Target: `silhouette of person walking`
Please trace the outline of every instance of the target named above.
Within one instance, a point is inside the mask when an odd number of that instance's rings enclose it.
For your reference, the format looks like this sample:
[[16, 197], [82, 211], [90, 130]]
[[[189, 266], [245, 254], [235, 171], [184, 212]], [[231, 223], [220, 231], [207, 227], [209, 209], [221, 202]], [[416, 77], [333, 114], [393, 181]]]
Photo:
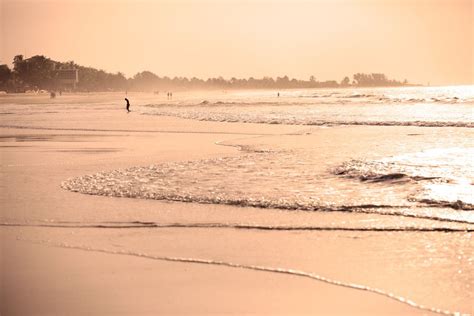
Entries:
[[128, 114], [130, 112], [130, 108], [129, 110], [130, 107], [130, 103], [128, 99], [126, 98], [125, 97], [126, 105], [126, 109]]

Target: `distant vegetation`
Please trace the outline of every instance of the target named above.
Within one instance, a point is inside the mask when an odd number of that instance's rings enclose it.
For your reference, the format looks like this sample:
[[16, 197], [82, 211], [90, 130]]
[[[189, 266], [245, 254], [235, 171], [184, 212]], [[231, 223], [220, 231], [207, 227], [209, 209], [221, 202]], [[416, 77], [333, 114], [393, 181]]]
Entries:
[[318, 81], [313, 75], [307, 80], [291, 79], [287, 76], [279, 77], [275, 79], [270, 77], [241, 79], [233, 78], [227, 80], [221, 77], [204, 80], [196, 78], [174, 77], [176, 78], [161, 77], [149, 71], [140, 72], [128, 79], [120, 72], [114, 74], [93, 68], [78, 65], [73, 62], [59, 62], [40, 55], [25, 59], [22, 55], [16, 55], [13, 61], [13, 70], [6, 65], [0, 65], [0, 91], [19, 92], [44, 90], [53, 91], [70, 89], [62, 84], [58, 77], [61, 70], [78, 69], [78, 81], [75, 87], [75, 91], [88, 92], [111, 91], [152, 91], [196, 89], [276, 89], [299, 88], [325, 88], [348, 87], [402, 86], [409, 85], [407, 80], [402, 81], [390, 80], [383, 74], [374, 73], [370, 74], [357, 73], [353, 75], [352, 80], [348, 77], [344, 77], [340, 82], [334, 80], [324, 81]]

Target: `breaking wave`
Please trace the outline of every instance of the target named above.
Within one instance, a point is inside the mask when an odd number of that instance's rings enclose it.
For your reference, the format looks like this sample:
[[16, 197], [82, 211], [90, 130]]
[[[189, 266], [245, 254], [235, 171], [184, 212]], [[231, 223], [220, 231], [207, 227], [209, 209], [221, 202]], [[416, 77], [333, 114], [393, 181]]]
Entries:
[[467, 158], [474, 156], [474, 148], [446, 148], [441, 150], [436, 149], [423, 152], [392, 157], [377, 161], [352, 160], [344, 163], [333, 170], [334, 174], [345, 177], [358, 179], [359, 181], [372, 183], [381, 182], [401, 183], [410, 181], [418, 184], [420, 188], [408, 196], [409, 201], [421, 203], [439, 207], [448, 207], [458, 210], [474, 210], [473, 195], [474, 191], [472, 169], [473, 171], [472, 159]]
[[279, 92], [268, 90], [237, 92], [204, 96], [198, 94], [181, 99], [142, 103], [138, 108], [141, 113], [151, 115], [171, 116], [189, 119], [209, 121], [304, 125], [361, 125], [394, 126], [451, 127], [473, 127], [474, 87], [470, 86], [458, 87], [431, 88], [427, 87], [399, 88], [335, 89], [284, 90]]
[[[323, 108], [311, 107], [302, 105], [298, 106], [268, 105], [261, 108], [253, 107], [251, 111], [242, 111], [242, 104], [228, 104], [224, 106], [217, 104], [213, 106], [209, 104], [193, 106], [184, 106], [150, 105], [140, 107], [141, 114], [148, 115], [171, 116], [185, 119], [189, 119], [203, 121], [226, 122], [258, 123], [265, 124], [307, 125], [314, 126], [348, 125], [377, 126], [407, 126], [430, 127], [454, 127], [473, 128], [474, 124], [470, 118], [470, 112], [453, 117], [444, 121], [437, 120], [441, 115], [434, 117], [427, 117], [419, 114], [419, 119], [413, 119], [417, 116], [411, 116], [407, 113], [401, 115], [399, 120], [394, 120], [390, 118], [396, 117], [395, 113], [388, 114], [384, 117], [376, 116], [369, 114], [370, 110], [367, 109], [367, 116], [360, 112], [354, 120], [344, 119], [339, 120], [334, 118], [342, 115], [340, 114], [334, 115], [331, 111], [337, 111], [327, 107]], [[352, 115], [349, 112], [347, 116], [349, 119]], [[375, 111], [382, 111], [380, 108]], [[399, 112], [403, 113], [402, 108]]]
[[[396, 171], [382, 172], [384, 167], [376, 162], [371, 163], [352, 161], [336, 168], [334, 173], [312, 167], [310, 162], [304, 163], [304, 157], [292, 153], [261, 152], [241, 156], [171, 163], [101, 172], [67, 180], [61, 184], [64, 189], [85, 194], [120, 197], [149, 199], [210, 204], [221, 204], [248, 207], [267, 208], [288, 210], [358, 212], [432, 219], [442, 221], [449, 221], [470, 223], [474, 221], [468, 212], [462, 210], [472, 210], [472, 204], [466, 201], [460, 202], [456, 200], [427, 203], [422, 197], [423, 187], [418, 184], [436, 177], [424, 175], [411, 175], [406, 171]], [[347, 182], [340, 177], [357, 177], [364, 185]], [[393, 185], [401, 181], [411, 181], [403, 185]], [[447, 206], [452, 211], [444, 211]], [[437, 201], [434, 197], [430, 200]]]

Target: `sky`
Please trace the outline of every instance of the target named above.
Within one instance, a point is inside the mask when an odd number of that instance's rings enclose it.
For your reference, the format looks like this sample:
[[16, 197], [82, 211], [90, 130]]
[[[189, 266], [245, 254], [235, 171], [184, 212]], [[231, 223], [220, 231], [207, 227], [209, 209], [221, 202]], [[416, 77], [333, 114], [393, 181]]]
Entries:
[[388, 77], [415, 83], [436, 85], [449, 84], [474, 84], [473, 29], [473, 0], [245, 0], [27, 0], [0, 0], [0, 63], [10, 64], [16, 54], [28, 57], [39, 54], [60, 61], [72, 60], [81, 65], [103, 69], [110, 72], [123, 72], [129, 77], [142, 70], [150, 70], [160, 76], [180, 76], [205, 78], [222, 76], [226, 79], [271, 76], [287, 76], [306, 80], [313, 74], [317, 80], [339, 80], [358, 72], [370, 73], [374, 72], [385, 73]]

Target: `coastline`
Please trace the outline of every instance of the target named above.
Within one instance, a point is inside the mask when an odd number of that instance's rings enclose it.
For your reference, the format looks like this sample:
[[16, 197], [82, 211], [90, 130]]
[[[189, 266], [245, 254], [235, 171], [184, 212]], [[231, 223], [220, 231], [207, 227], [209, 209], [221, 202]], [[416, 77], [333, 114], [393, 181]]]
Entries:
[[[191, 121], [178, 118], [132, 114], [127, 115], [120, 107], [103, 106], [99, 109], [83, 107], [56, 108], [50, 113], [39, 113], [32, 116], [21, 114], [22, 106], [1, 117], [1, 125], [22, 125], [23, 129], [2, 127], [2, 176], [5, 184], [2, 190], [2, 223], [34, 224], [30, 227], [2, 227], [2, 284], [1, 305], [6, 314], [116, 314], [207, 314], [214, 313], [237, 314], [361, 314], [426, 315], [430, 313], [375, 294], [290, 276], [228, 268], [151, 260], [38, 245], [29, 241], [50, 241], [55, 244], [137, 252], [156, 255], [202, 258], [309, 271], [331, 278], [354, 283], [389, 282], [388, 291], [413, 299], [396, 280], [374, 280], [370, 274], [385, 273], [384, 266], [400, 264], [390, 251], [384, 260], [378, 252], [389, 243], [403, 247], [396, 239], [416, 243], [417, 233], [331, 232], [270, 232], [250, 230], [169, 228], [157, 230], [151, 228], [129, 229], [35, 227], [39, 223], [108, 223], [112, 222], [205, 223], [246, 223], [266, 225], [289, 225], [302, 222], [318, 225], [348, 222], [352, 225], [363, 225], [368, 222], [388, 226], [393, 224], [391, 216], [364, 214], [289, 212], [217, 205], [205, 205], [134, 199], [122, 199], [78, 194], [61, 189], [60, 183], [68, 178], [96, 172], [158, 163], [215, 158], [240, 154], [235, 147], [217, 146], [216, 142], [227, 141], [251, 135], [278, 135], [298, 132], [302, 126]], [[356, 270], [363, 265], [355, 259], [362, 252], [373, 271], [359, 276]], [[421, 219], [407, 219], [406, 224], [432, 225], [456, 225]], [[352, 127], [368, 134], [378, 134], [385, 127]], [[399, 277], [402, 282], [414, 277], [414, 283], [423, 281], [423, 276], [416, 277], [413, 270], [408, 269], [407, 275]], [[428, 300], [433, 303], [443, 296], [441, 292]], [[446, 238], [442, 233], [435, 233], [430, 238]], [[347, 267], [346, 262], [355, 263], [354, 267]], [[47, 130], [31, 129], [48, 126]]]

